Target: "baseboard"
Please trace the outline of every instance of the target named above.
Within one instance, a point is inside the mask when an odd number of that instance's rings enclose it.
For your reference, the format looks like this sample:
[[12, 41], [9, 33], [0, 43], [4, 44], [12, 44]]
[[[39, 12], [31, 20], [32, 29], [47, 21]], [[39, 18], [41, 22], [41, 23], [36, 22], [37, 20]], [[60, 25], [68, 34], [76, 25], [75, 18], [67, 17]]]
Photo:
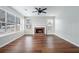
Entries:
[[75, 43], [72, 41], [71, 41], [57, 33], [54, 33], [55, 35], [65, 40], [78, 47], [79, 47], [79, 45]]
[[1, 45], [0, 48], [1, 48], [14, 41], [24, 35], [25, 34], [21, 35], [15, 39], [15, 38], [11, 40], [10, 41], [5, 43], [6, 44]]
[[50, 35], [54, 35], [56, 33], [51, 33], [53, 34], [45, 34], [49, 36]]
[[30, 36], [35, 35], [33, 34], [25, 34], [23, 35]]

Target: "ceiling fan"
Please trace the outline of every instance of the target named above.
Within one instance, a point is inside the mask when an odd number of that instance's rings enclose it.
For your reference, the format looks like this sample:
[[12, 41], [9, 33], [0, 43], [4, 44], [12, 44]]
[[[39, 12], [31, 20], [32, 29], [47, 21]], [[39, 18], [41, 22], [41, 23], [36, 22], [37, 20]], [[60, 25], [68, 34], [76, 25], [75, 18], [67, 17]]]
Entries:
[[41, 13], [46, 13], [44, 14], [48, 13], [44, 11], [48, 9], [46, 8], [41, 9], [43, 8], [34, 8], [37, 10], [32, 12], [34, 13], [37, 12], [39, 16]]

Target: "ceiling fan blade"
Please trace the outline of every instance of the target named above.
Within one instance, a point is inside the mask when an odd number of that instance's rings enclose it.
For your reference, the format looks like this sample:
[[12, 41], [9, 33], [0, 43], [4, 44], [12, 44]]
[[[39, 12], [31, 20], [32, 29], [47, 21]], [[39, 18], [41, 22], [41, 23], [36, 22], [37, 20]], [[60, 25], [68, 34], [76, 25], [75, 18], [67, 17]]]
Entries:
[[36, 8], [34, 9], [38, 10], [40, 9]]
[[48, 8], [45, 8], [41, 10], [46, 10]]

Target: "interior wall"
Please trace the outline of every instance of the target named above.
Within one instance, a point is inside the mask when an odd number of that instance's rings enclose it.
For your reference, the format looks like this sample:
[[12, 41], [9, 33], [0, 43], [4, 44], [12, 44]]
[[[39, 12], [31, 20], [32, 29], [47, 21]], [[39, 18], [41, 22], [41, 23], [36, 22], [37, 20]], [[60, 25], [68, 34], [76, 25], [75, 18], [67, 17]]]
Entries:
[[10, 7], [6, 6], [7, 7], [3, 6], [0, 6], [0, 9], [2, 9], [6, 11], [6, 12], [10, 12], [12, 14], [17, 16], [21, 18], [20, 22], [21, 20], [21, 28], [20, 26], [21, 30], [17, 32], [14, 32], [1, 35], [0, 36], [0, 48], [11, 42], [24, 35], [24, 22], [23, 24], [24, 20], [24, 19], [22, 15], [21, 15], [16, 11]]
[[26, 30], [25, 28], [25, 34], [34, 34], [34, 28], [37, 27], [45, 27], [45, 34], [53, 34], [54, 33], [54, 29], [55, 29], [53, 24], [52, 27], [53, 31], [52, 29], [51, 32], [46, 32], [48, 31], [47, 28], [47, 20], [51, 19], [54, 20], [53, 17], [48, 17], [38, 16], [32, 17], [34, 16], [30, 17], [29, 16], [32, 26], [33, 27], [29, 30]]
[[59, 16], [56, 17], [55, 22], [55, 30], [56, 34], [57, 34], [62, 37], [68, 41], [69, 41], [78, 46], [79, 46], [79, 7], [74, 6], [76, 7], [69, 7], [65, 6], [67, 7], [63, 7], [63, 9], [61, 13], [60, 12]]

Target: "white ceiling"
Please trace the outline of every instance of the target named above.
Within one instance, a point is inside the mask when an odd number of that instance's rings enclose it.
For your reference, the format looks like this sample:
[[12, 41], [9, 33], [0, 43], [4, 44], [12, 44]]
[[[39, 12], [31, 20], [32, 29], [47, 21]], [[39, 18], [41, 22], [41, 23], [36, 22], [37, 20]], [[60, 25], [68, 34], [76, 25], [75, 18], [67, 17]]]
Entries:
[[[12, 8], [13, 8], [24, 16], [58, 16], [61, 12], [63, 9], [63, 7], [59, 6], [12, 6]], [[39, 15], [37, 13], [33, 13], [31, 12], [35, 11], [35, 7], [39, 8], [39, 7], [43, 8], [47, 8], [46, 13], [47, 11], [47, 14], [43, 14]]]

